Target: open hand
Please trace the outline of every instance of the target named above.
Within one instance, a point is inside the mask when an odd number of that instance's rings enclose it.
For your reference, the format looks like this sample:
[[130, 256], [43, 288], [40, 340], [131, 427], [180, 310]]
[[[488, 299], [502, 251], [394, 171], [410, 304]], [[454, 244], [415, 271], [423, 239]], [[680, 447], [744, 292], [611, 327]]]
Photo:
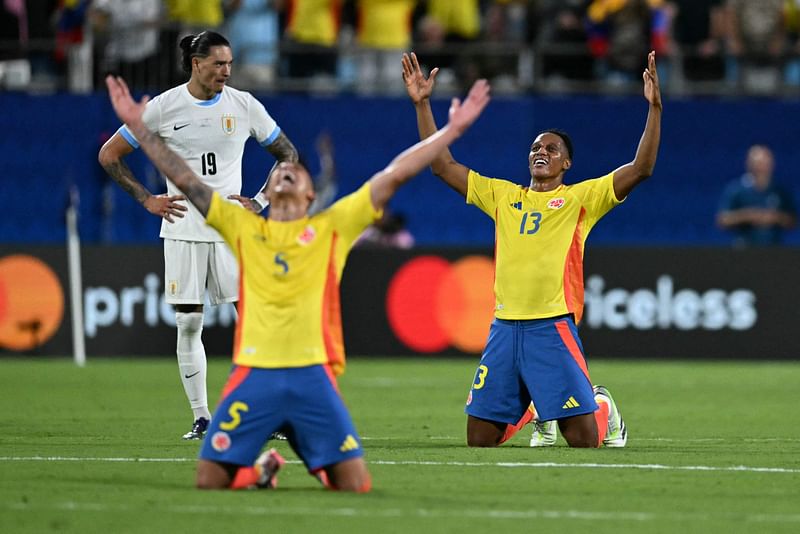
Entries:
[[130, 93], [128, 86], [122, 78], [109, 75], [106, 78], [106, 83], [109, 93], [112, 105], [119, 119], [126, 124], [131, 125], [141, 121], [141, 118], [149, 98], [148, 96], [144, 96], [140, 102], [135, 102]]
[[143, 205], [147, 211], [154, 215], [161, 217], [171, 223], [175, 222], [172, 217], [176, 217], [180, 218], [184, 217], [183, 213], [189, 209], [184, 205], [177, 202], [186, 200], [184, 195], [176, 195], [170, 196], [166, 195], [153, 195], [146, 199]]
[[486, 79], [480, 79], [473, 84], [466, 98], [462, 103], [457, 98], [453, 98], [449, 112], [449, 125], [461, 132], [465, 131], [479, 116], [490, 100], [490, 86]]
[[426, 79], [422, 72], [416, 55], [412, 52], [411, 54], [404, 53], [402, 58], [403, 72], [403, 77], [408, 94], [415, 105], [431, 96], [435, 82], [435, 77], [439, 70], [438, 68], [434, 68]]
[[236, 194], [232, 194], [227, 197], [229, 199], [238, 201], [245, 209], [254, 213], [260, 213], [262, 209], [261, 205], [257, 203], [254, 199], [240, 195]]
[[658, 75], [655, 60], [655, 51], [651, 51], [648, 55], [648, 65], [643, 73], [644, 87], [644, 95], [650, 104], [658, 109], [662, 108], [660, 89]]

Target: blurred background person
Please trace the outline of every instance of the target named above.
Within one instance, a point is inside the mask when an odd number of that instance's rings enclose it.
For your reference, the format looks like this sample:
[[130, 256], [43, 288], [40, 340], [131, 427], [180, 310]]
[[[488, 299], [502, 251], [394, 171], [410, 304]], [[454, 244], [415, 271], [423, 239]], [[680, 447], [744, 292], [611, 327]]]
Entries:
[[784, 232], [794, 227], [796, 220], [796, 210], [793, 198], [785, 189], [773, 182], [774, 159], [771, 150], [763, 145], [752, 145], [747, 154], [746, 166], [747, 172], [727, 186], [722, 195], [717, 216], [717, 223], [722, 228], [733, 232], [735, 236], [734, 245], [739, 246], [752, 246], [775, 245], [782, 242]]
[[132, 88], [139, 89], [157, 88], [158, 84], [159, 63], [158, 52], [160, 23], [162, 19], [162, 0], [93, 0], [90, 9], [90, 18], [94, 36], [98, 41], [95, 46], [100, 52], [99, 76], [95, 76], [95, 83], [99, 84], [109, 72], [124, 77]]
[[[587, 20], [590, 50], [595, 58], [596, 76], [611, 83], [618, 84], [638, 81], [640, 74], [645, 67], [645, 60], [648, 50], [654, 50], [663, 59], [667, 59], [669, 42], [670, 8], [661, 0], [592, 0], [587, 9]], [[667, 62], [662, 60], [659, 65], [659, 75], [663, 83], [667, 81]]]
[[337, 44], [342, 4], [341, 0], [289, 0], [286, 24], [283, 40], [285, 46], [282, 55], [284, 75], [290, 78], [334, 78], [337, 70]]
[[729, 82], [739, 84], [741, 88], [748, 92], [768, 94], [778, 89], [781, 81], [783, 54], [785, 49], [786, 35], [784, 29], [784, 0], [727, 0], [727, 44], [728, 62], [726, 71]]
[[440, 32], [442, 36], [441, 49], [431, 49], [432, 55], [424, 48], [420, 50], [422, 64], [441, 68], [437, 83], [447, 86], [453, 81], [450, 77], [451, 72], [461, 87], [469, 87], [474, 80], [480, 77], [479, 67], [476, 61], [474, 44], [480, 43], [482, 19], [482, 14], [479, 0], [424, 0], [420, 5], [419, 15], [426, 20], [426, 37], [436, 39]]
[[584, 20], [586, 7], [584, 0], [541, 0], [535, 2], [535, 6], [529, 13], [529, 38], [541, 52], [542, 62], [542, 75], [550, 81], [569, 80], [589, 81], [594, 78], [594, 58], [589, 54], [588, 37]]
[[398, 93], [403, 89], [397, 82], [397, 65], [401, 63], [402, 53], [411, 45], [412, 29], [412, 16], [417, 0], [355, 0], [357, 56], [357, 90], [362, 93], [380, 92], [385, 93]]
[[[527, 12], [528, 6], [526, 0], [494, 0], [486, 6], [483, 16], [482, 33], [483, 45], [480, 50], [484, 53], [476, 57], [478, 72], [474, 75], [491, 79], [494, 93], [518, 93], [520, 81], [529, 81], [532, 75], [530, 65], [532, 59], [530, 53], [524, 53], [523, 49], [527, 35]], [[525, 68], [524, 74], [518, 76]]]
[[275, 82], [279, 53], [280, 30], [279, 25], [279, 12], [283, 10], [286, 0], [230, 0], [228, 4], [228, 16], [225, 22], [226, 34], [232, 36], [231, 44], [237, 67], [236, 76], [237, 85], [250, 89], [267, 88], [273, 86]]
[[682, 57], [682, 68], [679, 74], [689, 81], [718, 81], [725, 78], [725, 62], [722, 54], [726, 27], [726, 17], [724, 0], [670, 0], [674, 10], [672, 29], [674, 41]]

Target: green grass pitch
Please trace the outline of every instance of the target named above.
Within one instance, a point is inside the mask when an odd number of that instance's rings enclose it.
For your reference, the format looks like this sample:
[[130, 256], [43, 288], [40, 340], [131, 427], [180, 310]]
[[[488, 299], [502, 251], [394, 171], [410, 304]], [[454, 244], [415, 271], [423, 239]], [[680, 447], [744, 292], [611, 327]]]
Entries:
[[[288, 461], [276, 491], [204, 492], [192, 489], [198, 443], [178, 439], [192, 423], [172, 359], [93, 359], [81, 370], [66, 360], [0, 359], [0, 532], [381, 532], [665, 532], [800, 532], [800, 419], [797, 409], [800, 363], [663, 362], [595, 360], [592, 366], [593, 379], [610, 387], [630, 429], [627, 449], [572, 450], [560, 438], [556, 448], [529, 449], [530, 426], [501, 448], [476, 450], [465, 447], [463, 406], [476, 364], [474, 360], [393, 359], [354, 357], [340, 384], [361, 435], [372, 474], [374, 490], [365, 496], [324, 491], [306, 472], [284, 442], [276, 444]], [[221, 390], [229, 365], [226, 359], [213, 359], [208, 372], [212, 399]]]

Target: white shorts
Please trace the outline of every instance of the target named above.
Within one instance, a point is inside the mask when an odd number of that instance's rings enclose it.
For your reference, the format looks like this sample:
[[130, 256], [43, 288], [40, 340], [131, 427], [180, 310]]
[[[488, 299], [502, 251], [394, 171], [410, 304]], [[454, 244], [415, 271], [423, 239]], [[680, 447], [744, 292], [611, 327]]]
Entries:
[[206, 287], [211, 305], [238, 301], [238, 264], [233, 254], [225, 242], [195, 242], [164, 239], [165, 277], [165, 301], [170, 304], [204, 304]]

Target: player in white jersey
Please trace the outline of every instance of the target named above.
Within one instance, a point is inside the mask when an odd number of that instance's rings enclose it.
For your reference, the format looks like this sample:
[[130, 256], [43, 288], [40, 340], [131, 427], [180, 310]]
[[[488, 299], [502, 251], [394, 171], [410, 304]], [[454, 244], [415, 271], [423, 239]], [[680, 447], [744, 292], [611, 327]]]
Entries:
[[[165, 91], [149, 103], [143, 116], [146, 127], [160, 136], [169, 147], [188, 163], [194, 173], [206, 184], [226, 198], [238, 201], [253, 211], [260, 211], [266, 206], [265, 187], [253, 198], [241, 197], [241, 165], [245, 142], [251, 136], [279, 161], [297, 161], [297, 150], [260, 103], [250, 94], [227, 86], [233, 59], [229, 42], [219, 34], [207, 30], [196, 36], [186, 36], [180, 43], [183, 70], [191, 75], [187, 83]], [[205, 224], [204, 219], [168, 178], [166, 195], [153, 195], [134, 177], [123, 158], [139, 146], [138, 141], [123, 125], [100, 150], [99, 161], [108, 174], [151, 213], [163, 218], [160, 235], [164, 240], [166, 301], [176, 307], [177, 353], [181, 379], [193, 413], [193, 429], [184, 435], [183, 439], [201, 439], [210, 420], [206, 384], [206, 357], [201, 338], [205, 292], [207, 288], [211, 304], [234, 302], [238, 299], [238, 269], [235, 259], [219, 234]]]

